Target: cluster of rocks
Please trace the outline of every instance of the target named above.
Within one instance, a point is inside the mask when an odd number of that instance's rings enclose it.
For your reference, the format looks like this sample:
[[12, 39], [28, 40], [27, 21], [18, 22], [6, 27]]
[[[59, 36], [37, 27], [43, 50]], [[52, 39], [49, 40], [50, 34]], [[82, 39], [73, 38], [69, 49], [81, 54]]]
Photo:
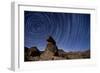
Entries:
[[58, 52], [59, 48], [58, 50], [55, 40], [50, 36], [47, 40], [47, 45], [45, 50], [40, 56], [41, 59], [44, 60], [54, 60], [65, 59], [61, 57], [60, 57]]
[[36, 48], [38, 47], [33, 47], [29, 48], [25, 47], [25, 53], [24, 56], [25, 54], [24, 59], [26, 61], [32, 61], [45, 60], [60, 60], [64, 59], [64, 58], [60, 56], [59, 51], [60, 51], [57, 47], [55, 40], [50, 36], [47, 40], [47, 44], [45, 50], [44, 51], [40, 51]]
[[69, 59], [73, 59], [86, 58], [90, 58], [90, 51], [85, 52], [81, 53], [80, 52], [74, 53], [76, 52], [72, 53], [74, 52], [66, 52], [62, 49], [58, 49], [57, 44], [56, 46], [56, 42], [50, 35], [48, 39], [47, 38], [47, 43], [46, 47], [44, 51], [38, 51], [40, 50], [36, 47], [33, 47], [29, 48], [25, 47], [24, 53], [25, 51], [24, 57], [24, 61], [36, 61], [49, 60], [58, 60]]

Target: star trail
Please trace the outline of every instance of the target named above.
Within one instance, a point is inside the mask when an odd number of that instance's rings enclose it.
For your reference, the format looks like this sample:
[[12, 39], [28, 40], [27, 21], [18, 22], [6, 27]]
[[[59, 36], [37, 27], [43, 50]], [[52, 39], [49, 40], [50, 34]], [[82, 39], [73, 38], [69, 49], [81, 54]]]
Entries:
[[67, 51], [78, 51], [90, 49], [90, 14], [74, 13], [68, 13], [52, 12], [46, 12], [30, 11], [24, 11], [24, 46], [29, 48], [35, 46], [40, 50], [44, 50], [46, 46], [46, 40], [48, 36], [52, 36], [55, 40], [57, 43], [58, 48], [63, 49]]

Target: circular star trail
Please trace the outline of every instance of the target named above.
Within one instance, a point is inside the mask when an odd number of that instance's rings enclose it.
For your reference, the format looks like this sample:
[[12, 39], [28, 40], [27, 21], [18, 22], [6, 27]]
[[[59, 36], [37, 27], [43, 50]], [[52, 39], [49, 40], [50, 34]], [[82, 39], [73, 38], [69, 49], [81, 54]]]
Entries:
[[66, 50], [67, 49], [72, 49], [76, 48], [78, 49], [89, 48], [90, 28], [90, 15], [88, 14], [83, 14], [67, 13], [63, 13], [47, 12], [37, 12], [29, 11], [25, 11], [24, 14], [24, 21], [25, 27], [24, 25], [25, 31], [24, 29], [25, 39], [25, 47], [29, 47], [36, 46], [40, 49], [44, 49], [46, 45], [46, 40], [48, 36], [52, 36], [56, 41], [58, 46], [59, 47]]

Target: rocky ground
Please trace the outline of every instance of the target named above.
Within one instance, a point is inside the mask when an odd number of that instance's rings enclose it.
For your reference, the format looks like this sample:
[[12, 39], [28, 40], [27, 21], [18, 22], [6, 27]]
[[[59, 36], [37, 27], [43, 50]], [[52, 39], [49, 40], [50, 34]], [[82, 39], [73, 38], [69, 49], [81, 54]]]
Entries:
[[53, 60], [58, 60], [73, 59], [81, 59], [90, 58], [90, 50], [88, 50], [80, 52], [66, 52], [62, 49], [58, 49], [58, 48], [54, 39], [50, 36], [47, 40], [47, 45], [44, 51], [38, 51], [40, 50], [36, 47], [26, 48], [28, 47], [23, 48], [25, 49], [24, 52], [24, 60], [25, 62], [30, 61], [38, 61]]

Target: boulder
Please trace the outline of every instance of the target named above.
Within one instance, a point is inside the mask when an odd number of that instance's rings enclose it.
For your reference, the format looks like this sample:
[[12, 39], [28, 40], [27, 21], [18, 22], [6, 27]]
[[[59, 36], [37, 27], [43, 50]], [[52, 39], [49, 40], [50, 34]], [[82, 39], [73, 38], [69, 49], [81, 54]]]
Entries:
[[49, 51], [45, 51], [40, 55], [40, 59], [43, 60], [51, 60], [52, 58], [52, 57], [56, 54], [52, 52], [48, 50]]
[[35, 56], [39, 56], [40, 55], [40, 51], [36, 48], [38, 47], [31, 47], [29, 50], [28, 54], [30, 54], [28, 55], [34, 57]]
[[43, 60], [52, 60], [53, 55], [54, 56], [57, 56], [58, 54], [58, 48], [57, 48], [55, 40], [50, 36], [47, 40], [47, 45], [44, 52], [40, 55], [40, 58]]
[[54, 45], [56, 45], [56, 41], [54, 40], [52, 36], [49, 36], [47, 40], [47, 42], [50, 42]]

